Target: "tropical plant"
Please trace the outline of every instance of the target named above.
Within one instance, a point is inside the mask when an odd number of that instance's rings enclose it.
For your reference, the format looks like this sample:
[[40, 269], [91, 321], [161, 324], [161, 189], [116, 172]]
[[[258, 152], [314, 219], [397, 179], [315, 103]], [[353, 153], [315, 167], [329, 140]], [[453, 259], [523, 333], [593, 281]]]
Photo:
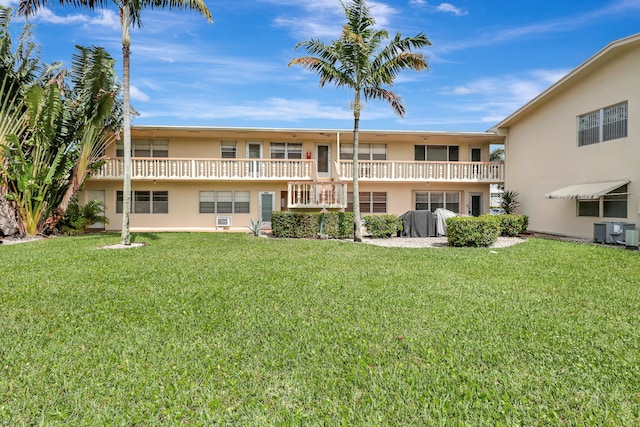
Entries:
[[112, 142], [122, 125], [122, 104], [118, 96], [119, 91], [113, 60], [104, 49], [96, 47], [88, 48], [76, 46], [71, 70], [64, 70], [57, 64], [47, 66], [31, 53], [35, 51], [28, 25], [23, 31], [17, 47], [13, 53], [8, 27], [11, 14], [7, 9], [0, 8], [0, 64], [3, 74], [0, 90], [2, 101], [0, 105], [0, 197], [3, 197], [2, 223], [13, 227], [12, 219], [21, 234], [33, 235], [54, 229], [57, 223], [63, 216], [69, 202], [76, 195], [85, 179], [101, 160], [108, 144]]
[[363, 103], [372, 99], [382, 100], [390, 104], [395, 113], [401, 116], [405, 114], [405, 107], [399, 95], [383, 86], [392, 86], [397, 75], [404, 69], [412, 69], [418, 71], [429, 69], [425, 55], [411, 51], [432, 45], [426, 36], [421, 33], [414, 37], [403, 38], [398, 32], [388, 44], [383, 45], [384, 41], [389, 38], [389, 32], [375, 28], [375, 20], [366, 4], [365, 0], [353, 0], [347, 3], [341, 3], [347, 20], [344, 26], [340, 37], [328, 44], [318, 40], [303, 41], [297, 44], [294, 49], [303, 47], [309, 55], [293, 59], [288, 66], [298, 65], [319, 75], [321, 89], [327, 82], [339, 87], [346, 87], [352, 90], [354, 96], [350, 107], [353, 112], [354, 121], [353, 142], [353, 171], [354, 241], [362, 242], [361, 219], [359, 201], [358, 162], [359, 124]]
[[504, 211], [505, 214], [515, 214], [520, 205], [519, 194], [517, 191], [509, 190], [503, 192], [501, 198], [501, 207]]
[[490, 159], [488, 159], [492, 162], [499, 162], [504, 161], [505, 153], [505, 152], [504, 148], [497, 148], [490, 153]]
[[[103, 8], [113, 4], [118, 8], [121, 22], [123, 61], [123, 83], [124, 113], [123, 136], [124, 161], [123, 198], [121, 244], [130, 245], [130, 218], [131, 196], [131, 128], [130, 85], [130, 47], [131, 43], [130, 32], [131, 27], [135, 25], [141, 28], [141, 13], [144, 8], [157, 9], [161, 8], [194, 10], [201, 13], [210, 23], [212, 19], [211, 14], [203, 0], [78, 0], [60, 0], [61, 4], [85, 7], [91, 9], [98, 7]], [[19, 6], [19, 13], [28, 17], [36, 13], [39, 8], [44, 6], [49, 2], [46, 0], [21, 0]]]
[[103, 214], [104, 210], [104, 203], [97, 199], [90, 200], [83, 207], [74, 198], [70, 203], [64, 216], [57, 227], [63, 234], [74, 235], [85, 234], [90, 225], [98, 223], [108, 225], [109, 221]]
[[250, 219], [250, 226], [248, 227], [251, 231], [254, 236], [260, 236], [262, 227], [263, 227], [263, 223], [262, 218], [255, 219], [257, 220]]
[[65, 157], [67, 147], [61, 134], [63, 105], [61, 89], [55, 83], [44, 87], [32, 86], [26, 94], [28, 132], [22, 142], [17, 134], [6, 135], [6, 144], [0, 148], [5, 161], [0, 166], [7, 191], [5, 198], [14, 204], [17, 211], [19, 232], [31, 236], [41, 231], [41, 224], [53, 211], [65, 177], [72, 167]]

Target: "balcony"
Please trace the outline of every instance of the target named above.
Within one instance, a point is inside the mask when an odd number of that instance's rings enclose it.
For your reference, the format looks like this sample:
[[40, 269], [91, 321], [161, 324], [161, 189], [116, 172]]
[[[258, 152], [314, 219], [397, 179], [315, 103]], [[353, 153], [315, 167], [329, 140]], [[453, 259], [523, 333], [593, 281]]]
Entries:
[[[403, 182], [422, 181], [439, 182], [500, 183], [504, 182], [504, 162], [439, 162], [417, 161], [358, 161], [358, 178], [362, 181], [388, 181]], [[338, 168], [342, 179], [353, 180], [353, 161], [340, 161]]]
[[347, 185], [343, 183], [338, 183], [330, 182], [326, 183], [320, 182], [313, 183], [305, 182], [290, 182], [288, 185], [288, 197], [287, 206], [291, 209], [299, 208], [310, 209], [342, 209], [347, 207]]
[[[280, 159], [190, 159], [168, 158], [132, 158], [132, 180], [220, 180], [243, 181], [291, 181], [316, 180], [316, 166], [314, 160]], [[93, 175], [92, 179], [105, 180], [123, 180], [124, 172], [124, 160], [119, 158], [109, 158], [98, 172]]]

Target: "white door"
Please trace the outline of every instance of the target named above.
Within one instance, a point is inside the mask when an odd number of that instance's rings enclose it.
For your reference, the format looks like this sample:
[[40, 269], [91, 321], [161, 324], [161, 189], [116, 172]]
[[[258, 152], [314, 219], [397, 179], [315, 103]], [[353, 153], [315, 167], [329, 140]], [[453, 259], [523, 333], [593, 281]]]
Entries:
[[324, 144], [320, 144], [316, 146], [316, 151], [317, 173], [318, 177], [323, 178], [331, 178], [331, 154], [330, 145]]
[[260, 176], [260, 163], [259, 161], [262, 157], [262, 144], [259, 142], [249, 142], [247, 145], [247, 159], [255, 160], [249, 164], [249, 171], [252, 177], [256, 178]]
[[[87, 192], [87, 202], [96, 199], [100, 200], [103, 204], [104, 206], [105, 202], [105, 191], [103, 190], [93, 190]], [[88, 228], [93, 230], [100, 229], [100, 230], [105, 228], [104, 224], [100, 223], [93, 223], [95, 224], [91, 224]], [[103, 211], [101, 216], [105, 217], [104, 216], [104, 211]]]
[[260, 217], [265, 227], [271, 227], [271, 214], [275, 209], [275, 192], [259, 192], [259, 209]]

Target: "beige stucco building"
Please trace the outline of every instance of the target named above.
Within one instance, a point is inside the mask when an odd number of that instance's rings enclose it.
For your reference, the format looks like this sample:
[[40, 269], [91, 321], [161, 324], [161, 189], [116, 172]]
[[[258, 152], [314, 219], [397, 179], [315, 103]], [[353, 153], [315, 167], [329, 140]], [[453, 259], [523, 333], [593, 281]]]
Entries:
[[530, 217], [529, 230], [585, 238], [594, 238], [594, 224], [605, 222], [625, 222], [640, 225], [640, 106], [640, 33], [611, 43], [559, 81], [497, 125], [494, 129], [506, 136], [506, 189], [519, 192], [521, 204], [520, 212]]
[[[145, 126], [134, 126], [132, 130], [132, 231], [246, 230], [251, 221], [261, 218], [268, 223], [272, 211], [291, 210], [351, 209], [353, 134], [347, 130], [275, 129]], [[409, 210], [445, 208], [461, 214], [478, 215], [489, 212], [490, 184], [504, 182], [504, 163], [488, 161], [492, 144], [503, 144], [505, 137], [492, 132], [466, 133], [391, 131], [361, 131], [359, 161], [360, 204], [362, 214], [379, 213], [401, 214]], [[95, 198], [104, 200], [109, 224], [106, 230], [118, 230], [121, 226], [123, 163], [122, 146], [112, 146], [107, 153], [108, 158], [102, 168], [88, 180], [80, 202]]]

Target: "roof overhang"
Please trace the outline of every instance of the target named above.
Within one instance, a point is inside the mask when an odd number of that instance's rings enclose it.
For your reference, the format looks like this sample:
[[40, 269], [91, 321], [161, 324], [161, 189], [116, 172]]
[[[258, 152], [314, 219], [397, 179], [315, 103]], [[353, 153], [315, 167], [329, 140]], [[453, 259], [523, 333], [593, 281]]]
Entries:
[[550, 199], [567, 199], [590, 200], [594, 200], [624, 185], [628, 184], [631, 180], [623, 180], [619, 181], [614, 181], [594, 183], [578, 184], [571, 185], [545, 194], [544, 197]]

